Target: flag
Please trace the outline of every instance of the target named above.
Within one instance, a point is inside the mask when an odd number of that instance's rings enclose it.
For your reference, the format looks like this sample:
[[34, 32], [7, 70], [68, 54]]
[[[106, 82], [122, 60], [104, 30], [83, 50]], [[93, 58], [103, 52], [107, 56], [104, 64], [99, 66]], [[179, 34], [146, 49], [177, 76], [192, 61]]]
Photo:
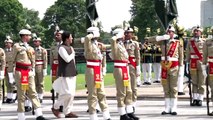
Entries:
[[86, 0], [86, 6], [87, 14], [91, 22], [92, 21], [93, 21], [97, 19], [98, 17], [98, 15], [95, 3], [97, 2], [94, 0]]
[[164, 29], [166, 30], [166, 29], [169, 25], [169, 24], [172, 20], [178, 16], [178, 14], [176, 4], [176, 0], [155, 0], [155, 10], [158, 17]]

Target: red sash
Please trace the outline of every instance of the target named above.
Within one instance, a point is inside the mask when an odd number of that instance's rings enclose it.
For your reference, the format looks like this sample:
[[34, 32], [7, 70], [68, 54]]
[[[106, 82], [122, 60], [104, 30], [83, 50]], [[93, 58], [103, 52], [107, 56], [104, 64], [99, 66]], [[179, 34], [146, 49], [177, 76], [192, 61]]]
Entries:
[[191, 40], [190, 43], [191, 41], [191, 45], [195, 53], [196, 56], [197, 54], [198, 58], [191, 58], [190, 63], [190, 67], [191, 65], [190, 69], [192, 74], [196, 74], [197, 66], [197, 60], [201, 60], [202, 62], [202, 55], [197, 48], [195, 44], [195, 41]]
[[[116, 68], [121, 68], [122, 72], [123, 79], [124, 85], [125, 86], [129, 86], [129, 79], [127, 66], [113, 66]], [[119, 60], [114, 60], [114, 62], [119, 63], [129, 63], [127, 61]]]
[[[213, 80], [213, 62], [208, 62], [209, 64], [209, 71], [208, 72], [210, 73], [206, 73], [210, 75], [210, 80]], [[210, 55], [209, 59], [213, 59], [212, 55], [211, 57]]]
[[[167, 77], [167, 70], [174, 67], [178, 66], [179, 62], [177, 61], [167, 61], [163, 60], [161, 64], [162, 64], [162, 70], [161, 75], [162, 79], [162, 83], [163, 85], [166, 81]], [[167, 53], [167, 54], [168, 55], [164, 57], [170, 56], [168, 57], [172, 57], [174, 54], [178, 44], [178, 41], [174, 41], [176, 42], [173, 42], [170, 48]]]
[[136, 69], [136, 62], [135, 57], [129, 57], [129, 61], [132, 66]]
[[25, 91], [29, 89], [29, 75], [30, 69], [26, 68], [31, 66], [31, 64], [27, 64], [21, 63], [16, 62], [16, 70], [20, 72], [21, 72], [21, 89]]
[[[99, 65], [100, 66], [87, 65], [88, 68], [93, 68], [94, 74], [95, 88], [101, 88], [101, 81], [102, 83], [101, 76], [101, 66]], [[89, 62], [96, 62], [101, 63], [101, 60], [86, 60]]]

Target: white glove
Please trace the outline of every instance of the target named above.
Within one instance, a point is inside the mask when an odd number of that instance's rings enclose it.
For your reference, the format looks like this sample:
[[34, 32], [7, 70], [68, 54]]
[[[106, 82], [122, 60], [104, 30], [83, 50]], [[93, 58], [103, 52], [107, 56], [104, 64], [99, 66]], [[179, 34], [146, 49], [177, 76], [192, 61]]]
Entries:
[[0, 80], [4, 79], [4, 71], [0, 71]]
[[13, 74], [13, 72], [9, 72], [8, 74], [9, 78], [9, 83], [13, 84], [15, 81]]
[[112, 52], [111, 52], [108, 54], [111, 59], [114, 60], [113, 55], [112, 57]]
[[158, 36], [156, 37], [156, 41], [160, 41], [167, 40], [171, 37], [168, 35], [164, 35], [162, 36]]
[[43, 76], [46, 76], [47, 74], [47, 69], [43, 69]]
[[35, 68], [34, 68], [30, 70], [29, 75], [30, 76], [35, 76]]
[[202, 71], [204, 78], [208, 77], [207, 76], [206, 69], [206, 65], [201, 65]]
[[136, 75], [139, 76], [140, 76], [141, 72], [140, 65], [139, 65], [137, 66], [136, 67]]
[[101, 68], [103, 69], [102, 73], [103, 71], [103, 76], [105, 76], [107, 71], [106, 68], [106, 67]]

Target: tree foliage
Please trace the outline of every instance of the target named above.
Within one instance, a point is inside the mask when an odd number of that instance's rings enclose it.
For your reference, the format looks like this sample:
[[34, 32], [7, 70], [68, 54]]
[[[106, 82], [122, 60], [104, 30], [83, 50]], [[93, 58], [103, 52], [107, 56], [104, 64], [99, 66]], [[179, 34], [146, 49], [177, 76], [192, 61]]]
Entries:
[[[132, 0], [132, 6], [130, 11], [132, 16], [132, 20], [130, 21], [130, 25], [133, 26], [137, 26], [139, 30], [138, 33], [139, 41], [143, 41], [144, 37], [154, 35], [158, 34], [157, 33], [157, 29], [160, 28], [161, 28], [161, 26], [156, 15], [154, 8], [154, 0]], [[150, 28], [150, 32], [146, 29], [149, 28]], [[162, 30], [161, 31], [162, 33]]]
[[17, 1], [19, 0], [0, 0], [0, 29], [1, 27], [0, 34], [0, 39], [1, 39], [0, 43], [1, 47], [3, 47], [5, 38], [6, 35], [10, 35], [14, 41], [17, 41], [18, 37], [17, 33], [18, 33], [21, 27], [24, 23], [24, 21], [21, 17], [21, 16], [23, 13], [23, 8], [22, 4]]
[[70, 31], [74, 37], [80, 37], [85, 36], [86, 25], [85, 10], [86, 12], [85, 4], [85, 0], [59, 0], [55, 2], [56, 3], [49, 8], [48, 8], [42, 21], [42, 25], [46, 28], [45, 35], [46, 39], [49, 43], [53, 42], [55, 27], [57, 25], [61, 28], [59, 29]]

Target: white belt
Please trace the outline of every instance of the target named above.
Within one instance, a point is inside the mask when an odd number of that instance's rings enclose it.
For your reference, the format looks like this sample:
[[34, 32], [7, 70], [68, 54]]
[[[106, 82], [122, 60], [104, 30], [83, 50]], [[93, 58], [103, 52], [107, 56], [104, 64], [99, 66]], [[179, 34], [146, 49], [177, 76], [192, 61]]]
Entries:
[[42, 65], [43, 63], [43, 61], [39, 61], [34, 64], [38, 65]]
[[[178, 61], [178, 58], [172, 57], [167, 56], [167, 60], [170, 61]], [[161, 57], [161, 60], [165, 60], [165, 57]]]
[[213, 59], [208, 59], [208, 62], [213, 62]]
[[58, 64], [58, 60], [53, 60], [53, 64]]
[[199, 59], [200, 58], [196, 55], [191, 55], [190, 58], [195, 58]]
[[87, 65], [96, 66], [100, 66], [100, 62], [93, 62], [87, 61]]
[[114, 66], [122, 67], [120, 66], [127, 66], [127, 63], [116, 63], [115, 61]]

